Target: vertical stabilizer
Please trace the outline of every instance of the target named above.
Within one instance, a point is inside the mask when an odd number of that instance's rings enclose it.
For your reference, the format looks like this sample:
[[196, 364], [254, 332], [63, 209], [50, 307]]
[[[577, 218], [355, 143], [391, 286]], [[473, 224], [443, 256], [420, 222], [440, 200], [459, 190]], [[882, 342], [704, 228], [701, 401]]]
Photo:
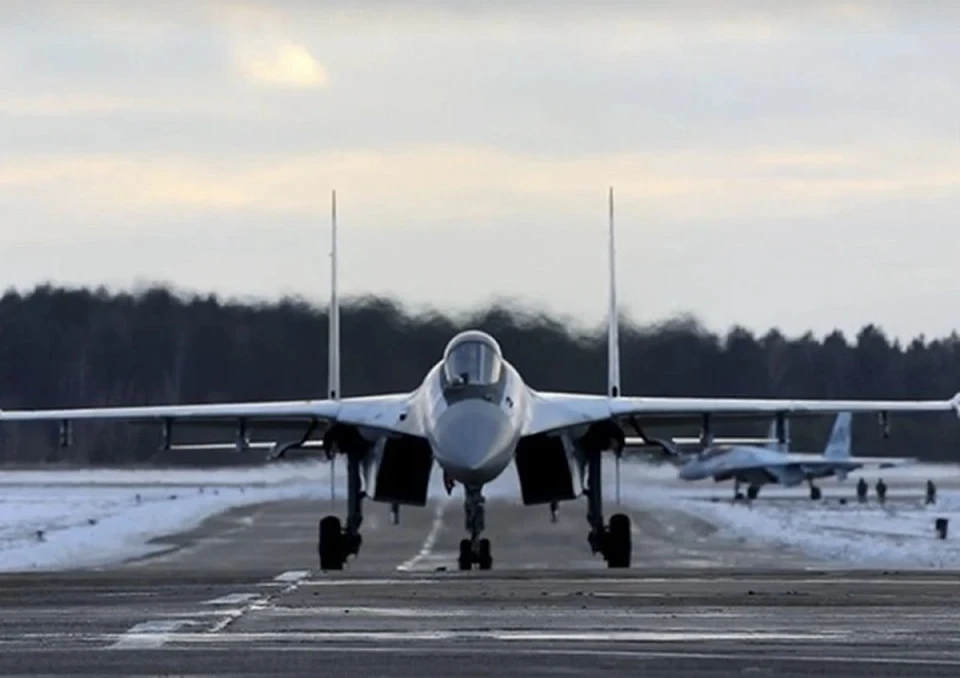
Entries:
[[851, 433], [852, 415], [849, 411], [838, 414], [826, 446], [824, 451], [824, 455], [827, 459], [836, 460], [849, 459], [851, 455], [851, 447], [852, 437]]
[[341, 398], [340, 385], [340, 333], [339, 329], [340, 313], [337, 282], [338, 278], [337, 265], [337, 210], [336, 193], [335, 189], [332, 193], [331, 212], [331, 248], [330, 252], [331, 278], [329, 313], [328, 364], [328, 398], [335, 400]]
[[780, 450], [780, 445], [776, 438], [777, 434], [776, 430], [777, 426], [776, 419], [771, 421], [768, 431], [767, 437], [770, 441], [765, 444], [766, 449]]
[[613, 187], [609, 188], [609, 263], [609, 297], [608, 320], [608, 396], [617, 397], [621, 396], [620, 379], [620, 366], [618, 320], [618, 309], [616, 287], [616, 259], [614, 217], [614, 204]]
[[790, 451], [791, 440], [790, 425], [790, 418], [784, 418], [784, 442], [780, 444], [777, 434], [777, 419], [772, 420], [769, 428], [767, 437], [769, 441], [766, 445], [767, 448], [786, 453]]

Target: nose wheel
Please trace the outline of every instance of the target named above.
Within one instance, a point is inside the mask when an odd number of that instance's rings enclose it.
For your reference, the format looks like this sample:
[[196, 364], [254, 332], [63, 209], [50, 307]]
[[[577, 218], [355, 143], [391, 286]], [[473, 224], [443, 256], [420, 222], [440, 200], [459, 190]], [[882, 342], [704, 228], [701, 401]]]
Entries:
[[460, 570], [471, 570], [474, 564], [481, 570], [489, 570], [492, 566], [492, 558], [489, 538], [482, 538], [476, 541], [476, 549], [470, 539], [465, 538], [460, 541], [458, 564]]

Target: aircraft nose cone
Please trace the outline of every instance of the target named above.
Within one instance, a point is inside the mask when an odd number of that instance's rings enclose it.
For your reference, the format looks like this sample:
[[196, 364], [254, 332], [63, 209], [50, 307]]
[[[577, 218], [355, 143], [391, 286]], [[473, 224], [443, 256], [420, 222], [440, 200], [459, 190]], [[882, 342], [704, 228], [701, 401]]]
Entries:
[[510, 419], [496, 405], [484, 400], [472, 399], [454, 403], [439, 416], [434, 432], [435, 452], [439, 464], [454, 479], [466, 485], [483, 484], [495, 478], [505, 467], [509, 460], [505, 452], [511, 441]]

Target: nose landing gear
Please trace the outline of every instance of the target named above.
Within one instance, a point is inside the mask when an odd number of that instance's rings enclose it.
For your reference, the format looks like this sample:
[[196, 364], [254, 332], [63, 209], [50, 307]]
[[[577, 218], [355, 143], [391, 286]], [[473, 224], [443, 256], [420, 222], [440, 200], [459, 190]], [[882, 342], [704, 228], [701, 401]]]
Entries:
[[479, 537], [485, 528], [484, 498], [480, 488], [473, 488], [465, 487], [464, 509], [465, 515], [465, 526], [471, 537], [460, 540], [459, 548], [458, 565], [460, 570], [470, 570], [475, 563], [480, 570], [489, 570], [492, 566], [491, 548], [489, 539]]

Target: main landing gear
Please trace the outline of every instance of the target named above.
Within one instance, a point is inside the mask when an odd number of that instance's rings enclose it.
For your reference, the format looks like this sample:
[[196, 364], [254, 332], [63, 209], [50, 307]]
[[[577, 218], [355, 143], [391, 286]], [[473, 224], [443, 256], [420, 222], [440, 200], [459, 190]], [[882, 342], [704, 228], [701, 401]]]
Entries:
[[458, 566], [460, 570], [470, 570], [475, 563], [482, 570], [489, 570], [492, 566], [491, 548], [489, 539], [479, 537], [485, 528], [484, 501], [481, 488], [464, 486], [465, 495], [464, 500], [465, 528], [470, 534], [470, 538], [465, 538], [460, 541], [459, 547]]
[[822, 497], [822, 493], [820, 488], [814, 484], [812, 480], [808, 481], [810, 488], [810, 499], [813, 501], [819, 501]]
[[336, 516], [326, 516], [319, 523], [318, 551], [321, 570], [342, 570], [348, 556], [358, 554], [362, 541], [359, 529], [363, 521], [362, 510], [362, 502], [365, 496], [361, 486], [360, 459], [357, 454], [348, 455], [347, 469], [348, 473], [347, 512], [346, 526], [342, 528], [340, 519]]
[[632, 552], [631, 523], [627, 515], [620, 513], [612, 515], [608, 525], [604, 525], [602, 499], [601, 458], [602, 451], [591, 451], [588, 455], [588, 469], [586, 493], [588, 501], [587, 520], [591, 527], [588, 537], [588, 541], [594, 554], [601, 553], [606, 560], [609, 568], [630, 568]]
[[[750, 501], [756, 500], [759, 494], [760, 489], [760, 485], [751, 484], [747, 486], [746, 499]], [[740, 490], [740, 478], [734, 478], [734, 502], [744, 501], [744, 495]]]

